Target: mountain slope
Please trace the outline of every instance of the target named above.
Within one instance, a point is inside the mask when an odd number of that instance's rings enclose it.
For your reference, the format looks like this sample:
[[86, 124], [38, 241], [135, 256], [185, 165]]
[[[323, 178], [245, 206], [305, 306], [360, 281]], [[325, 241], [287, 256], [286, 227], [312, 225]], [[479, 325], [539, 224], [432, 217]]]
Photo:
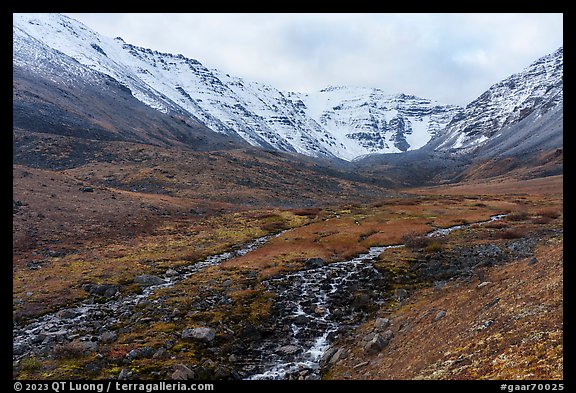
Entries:
[[[548, 121], [562, 116], [563, 92], [563, 47], [553, 53], [540, 58], [524, 70], [509, 77], [493, 85], [479, 97], [454, 116], [446, 128], [438, 137], [433, 139], [427, 148], [433, 149], [437, 151], [454, 152], [461, 154], [471, 151], [489, 141], [511, 132], [503, 131], [512, 129], [516, 125], [522, 129], [530, 128], [532, 123], [537, 128], [542, 129], [543, 118], [548, 112], [557, 113], [549, 117]], [[557, 142], [550, 146], [557, 147], [562, 145], [562, 138], [558, 138], [558, 127], [552, 127], [549, 132], [542, 135], [542, 140], [552, 138]], [[502, 149], [494, 149], [495, 143], [490, 144], [494, 155], [509, 149], [510, 142], [504, 142], [507, 138], [501, 139], [503, 145]], [[530, 133], [521, 131], [522, 137]], [[520, 139], [518, 134], [512, 138]]]
[[479, 97], [457, 113], [445, 128], [439, 132], [422, 148], [400, 154], [375, 155], [356, 162], [357, 171], [377, 176], [384, 173], [389, 177], [397, 179], [407, 186], [476, 180], [502, 176], [524, 179], [563, 174], [563, 47], [553, 53], [541, 58], [521, 72], [513, 75], [494, 85]]
[[[468, 176], [496, 176], [516, 167], [545, 165], [541, 170], [533, 171], [529, 176], [562, 173], [562, 159], [554, 151], [563, 146], [563, 48], [540, 59], [525, 70], [497, 83], [465, 108], [441, 105], [429, 100], [403, 94], [392, 95], [373, 88], [332, 87], [308, 94], [284, 92], [263, 84], [234, 77], [217, 70], [209, 70], [197, 61], [183, 56], [163, 53], [127, 44], [120, 38], [103, 37], [76, 21], [58, 14], [14, 15], [14, 74], [16, 79], [14, 101], [14, 127], [69, 135], [74, 128], [95, 139], [128, 140], [162, 145], [185, 145], [197, 150], [249, 144], [263, 148], [338, 160], [359, 161], [353, 168], [406, 185], [462, 180]], [[90, 105], [93, 95], [100, 95], [99, 106]], [[34, 95], [52, 98], [47, 102], [38, 102]], [[510, 157], [513, 162], [497, 163], [501, 157]], [[121, 113], [138, 113], [138, 116], [122, 118]], [[115, 112], [114, 123], [105, 117]], [[32, 110], [39, 104], [41, 111]]]
[[52, 49], [15, 26], [14, 31], [13, 58], [13, 129], [71, 136], [104, 141], [128, 141], [165, 146], [187, 146], [199, 150], [246, 145], [240, 138], [217, 134], [207, 128], [188, 113], [177, 109], [163, 113], [151, 108], [135, 98], [130, 90], [108, 75], [89, 68], [59, 51]]
[[16, 14], [14, 18], [15, 53], [22, 58], [37, 59], [43, 52], [26, 51], [16, 42], [25, 36], [36, 38], [50, 48], [63, 53], [90, 69], [108, 75], [130, 91], [133, 96], [150, 107], [165, 113], [173, 111], [195, 118], [215, 132], [242, 137], [252, 145], [319, 157], [336, 157], [348, 160], [367, 154], [405, 151], [421, 147], [449, 121], [457, 108], [435, 104], [429, 100], [403, 95], [388, 95], [377, 89], [339, 89], [329, 88], [310, 95], [283, 92], [263, 84], [234, 77], [217, 70], [210, 70], [197, 61], [183, 56], [159, 52], [125, 43], [120, 37], [114, 39], [102, 36], [76, 21], [60, 14]]

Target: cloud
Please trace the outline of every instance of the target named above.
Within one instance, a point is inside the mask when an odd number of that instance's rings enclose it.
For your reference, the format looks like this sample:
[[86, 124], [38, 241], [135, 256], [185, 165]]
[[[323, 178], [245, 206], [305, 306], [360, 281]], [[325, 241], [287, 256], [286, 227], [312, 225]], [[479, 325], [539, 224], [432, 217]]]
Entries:
[[453, 104], [466, 105], [493, 84], [513, 73], [520, 71], [538, 58], [556, 50], [563, 42], [563, 14], [460, 14], [418, 13], [398, 14], [330, 13], [290, 14], [207, 13], [203, 14], [68, 14], [107, 36], [122, 36], [127, 42], [165, 52], [180, 53], [199, 61], [209, 68], [217, 68], [232, 75], [263, 82], [283, 90], [302, 91], [318, 90], [329, 85], [347, 85], [377, 87], [391, 93], [402, 92]]

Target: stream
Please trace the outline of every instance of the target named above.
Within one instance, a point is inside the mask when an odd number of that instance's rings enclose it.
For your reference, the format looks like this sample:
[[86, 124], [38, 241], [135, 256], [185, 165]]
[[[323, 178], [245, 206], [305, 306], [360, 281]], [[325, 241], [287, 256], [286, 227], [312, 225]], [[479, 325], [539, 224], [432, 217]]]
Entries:
[[211, 256], [200, 262], [177, 268], [174, 273], [163, 277], [163, 283], [144, 287], [141, 293], [117, 297], [103, 303], [95, 303], [93, 299], [87, 300], [74, 307], [62, 309], [57, 312], [47, 314], [29, 323], [25, 326], [20, 326], [15, 323], [13, 329], [13, 360], [17, 360], [29, 355], [43, 352], [51, 348], [54, 344], [75, 339], [86, 342], [95, 342], [99, 332], [121, 321], [132, 318], [139, 303], [145, 300], [158, 289], [172, 286], [195, 273], [208, 267], [219, 264], [229, 259], [243, 255], [261, 246], [273, 237], [281, 235], [277, 234], [258, 238], [238, 249]]
[[[334, 339], [362, 323], [365, 319], [369, 309], [390, 300], [386, 294], [389, 277], [384, 277], [371, 263], [389, 248], [404, 247], [400, 245], [372, 247], [367, 252], [347, 261], [326, 264], [320, 259], [306, 269], [262, 282], [274, 296], [272, 334], [247, 345], [246, 354], [238, 359], [239, 375], [244, 379], [320, 379], [320, 361]], [[13, 361], [37, 354], [47, 354], [56, 344], [76, 339], [89, 345], [99, 340], [101, 332], [121, 321], [130, 320], [137, 311], [137, 306], [158, 289], [174, 285], [205, 268], [245, 254], [261, 246], [278, 234], [259, 238], [236, 250], [209, 257], [198, 263], [178, 268], [170, 275], [164, 275], [162, 284], [146, 286], [141, 293], [125, 296], [117, 295], [112, 299], [103, 303], [87, 300], [75, 307], [67, 308], [40, 317], [23, 326], [13, 324]], [[434, 230], [426, 235], [430, 237], [443, 236], [452, 231], [473, 225], [466, 224]], [[473, 224], [482, 224], [501, 219], [506, 215], [494, 215], [489, 220]]]
[[[389, 246], [371, 247], [368, 252], [347, 261], [333, 263], [289, 274], [264, 282], [268, 289], [275, 293], [275, 307], [280, 324], [290, 328], [283, 331], [284, 335], [276, 335], [260, 343], [256, 350], [262, 354], [268, 354], [267, 358], [258, 368], [262, 370], [250, 375], [247, 379], [255, 380], [264, 379], [320, 379], [320, 360], [337, 334], [357, 327], [365, 318], [366, 301], [379, 305], [391, 299], [382, 293], [389, 281], [371, 263], [388, 249], [402, 247], [403, 244]], [[474, 225], [480, 225], [502, 219], [505, 215], [493, 215], [489, 220], [470, 224], [455, 225], [447, 228], [438, 228], [430, 232], [425, 236], [432, 237], [446, 236], [453, 231]], [[370, 295], [371, 300], [363, 299], [362, 295], [354, 297], [355, 291], [360, 291], [365, 296]]]

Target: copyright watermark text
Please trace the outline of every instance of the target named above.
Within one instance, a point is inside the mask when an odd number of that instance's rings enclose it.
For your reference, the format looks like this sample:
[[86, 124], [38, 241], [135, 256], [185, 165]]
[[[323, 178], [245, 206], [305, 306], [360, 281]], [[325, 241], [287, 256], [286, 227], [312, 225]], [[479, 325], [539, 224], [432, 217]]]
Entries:
[[143, 392], [148, 393], [170, 391], [178, 392], [187, 391], [206, 391], [210, 392], [215, 390], [214, 384], [208, 383], [159, 382], [126, 382], [122, 381], [88, 382], [58, 381], [50, 382], [19, 382], [14, 382], [14, 391], [19, 392], [54, 392], [58, 393], [65, 392], [94, 392], [98, 393], [121, 392]]

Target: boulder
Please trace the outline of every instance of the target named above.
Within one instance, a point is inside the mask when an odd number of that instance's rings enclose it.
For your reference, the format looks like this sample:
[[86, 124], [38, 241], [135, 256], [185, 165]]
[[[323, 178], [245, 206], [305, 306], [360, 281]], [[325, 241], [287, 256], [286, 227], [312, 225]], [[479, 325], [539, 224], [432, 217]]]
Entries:
[[407, 289], [399, 288], [395, 290], [394, 297], [398, 300], [396, 301], [401, 301], [405, 299], [408, 295], [408, 294], [406, 290]]
[[78, 311], [70, 309], [65, 309], [61, 310], [56, 313], [56, 317], [63, 319], [70, 319], [74, 318], [80, 314]]
[[118, 337], [117, 333], [112, 331], [104, 331], [100, 336], [100, 341], [104, 343], [109, 343], [115, 341]]
[[381, 335], [383, 339], [389, 342], [393, 337], [394, 335], [391, 329], [387, 330]]
[[434, 321], [437, 321], [441, 319], [446, 316], [446, 311], [444, 310], [440, 310], [436, 315], [434, 318]]
[[134, 281], [142, 286], [152, 286], [165, 284], [168, 282], [167, 281], [155, 275], [144, 274], [136, 277], [135, 277]]
[[208, 343], [214, 340], [215, 336], [215, 330], [211, 328], [205, 327], [200, 327], [196, 328], [190, 328], [184, 329], [181, 335], [182, 339], [188, 341], [195, 341], [204, 343]]
[[371, 304], [370, 297], [368, 294], [364, 293], [355, 293], [353, 297], [352, 306], [355, 309], [367, 309], [370, 305]]
[[304, 325], [308, 323], [310, 318], [303, 314], [299, 314], [301, 315], [297, 315], [294, 319], [294, 323], [297, 325]]
[[338, 350], [338, 348], [336, 347], [329, 347], [324, 353], [321, 358], [320, 360], [320, 364], [322, 367], [329, 363], [331, 359]]
[[164, 347], [160, 347], [153, 355], [152, 358], [155, 359], [165, 359], [169, 357], [169, 355], [167, 351]]
[[149, 359], [153, 357], [156, 351], [151, 347], [144, 347], [140, 349], [139, 357]]
[[304, 263], [305, 263], [306, 268], [312, 269], [315, 268], [323, 267], [326, 263], [322, 258], [308, 258], [310, 259], [306, 259]]
[[129, 378], [132, 374], [132, 372], [127, 370], [123, 368], [120, 372], [118, 376], [118, 380], [125, 380]]
[[383, 348], [387, 346], [389, 342], [389, 339], [387, 340], [384, 335], [376, 334], [375, 333], [374, 337], [363, 346], [365, 351], [368, 355], [372, 355], [380, 352]]
[[301, 351], [301, 348], [297, 346], [293, 345], [286, 345], [279, 348], [278, 351], [279, 352], [286, 355], [292, 355], [297, 353]]
[[119, 290], [119, 286], [114, 284], [85, 284], [81, 288], [93, 295], [109, 298], [114, 297]]
[[348, 356], [348, 352], [346, 349], [342, 348], [338, 348], [332, 356], [328, 362], [328, 364], [332, 365], [339, 361], [339, 360], [344, 359]]
[[374, 329], [378, 330], [379, 331], [386, 329], [390, 324], [390, 320], [387, 318], [382, 318], [378, 317], [374, 323]]
[[173, 277], [178, 275], [179, 274], [176, 270], [172, 269], [168, 269], [165, 273], [165, 276], [169, 277]]

